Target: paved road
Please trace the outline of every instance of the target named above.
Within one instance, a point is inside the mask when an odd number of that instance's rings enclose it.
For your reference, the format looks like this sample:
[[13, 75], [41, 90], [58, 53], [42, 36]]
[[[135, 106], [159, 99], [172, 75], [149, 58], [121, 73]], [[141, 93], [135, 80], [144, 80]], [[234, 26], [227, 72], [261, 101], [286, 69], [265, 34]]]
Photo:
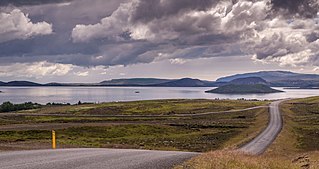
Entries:
[[284, 100], [279, 100], [281, 101], [276, 101], [271, 103], [269, 107], [270, 119], [267, 128], [253, 140], [242, 147], [238, 150], [246, 153], [248, 154], [255, 155], [257, 155], [262, 154], [275, 139], [282, 129], [283, 123], [281, 115], [279, 108], [279, 104]]
[[57, 150], [40, 150], [26, 151], [8, 152], [0, 153], [0, 168], [3, 169], [76, 169], [146, 169], [162, 169], [171, 168], [175, 165], [179, 164], [192, 157], [198, 155], [198, 153], [181, 152], [171, 151], [160, 151], [140, 150], [118, 149], [59, 149]]

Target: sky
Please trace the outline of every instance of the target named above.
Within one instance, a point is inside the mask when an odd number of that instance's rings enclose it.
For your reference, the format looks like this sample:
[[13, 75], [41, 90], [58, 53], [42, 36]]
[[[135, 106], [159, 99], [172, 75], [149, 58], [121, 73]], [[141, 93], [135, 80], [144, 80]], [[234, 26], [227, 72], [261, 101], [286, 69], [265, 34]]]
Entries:
[[98, 82], [109, 79], [118, 78], [146, 77], [165, 78], [173, 79], [186, 77], [197, 78], [205, 80], [215, 80], [219, 77], [239, 73], [269, 70], [284, 70], [305, 73], [319, 73], [319, 0], [313, 0], [27, 0], [0, 0], [0, 81], [27, 80], [44, 83], [49, 82]]

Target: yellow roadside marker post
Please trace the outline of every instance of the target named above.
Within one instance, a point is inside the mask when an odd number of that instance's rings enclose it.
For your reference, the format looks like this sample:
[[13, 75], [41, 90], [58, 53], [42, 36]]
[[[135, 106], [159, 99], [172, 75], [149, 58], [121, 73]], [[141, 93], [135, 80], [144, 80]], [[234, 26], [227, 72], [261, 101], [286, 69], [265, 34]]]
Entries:
[[52, 149], [56, 149], [56, 134], [54, 130], [52, 130]]

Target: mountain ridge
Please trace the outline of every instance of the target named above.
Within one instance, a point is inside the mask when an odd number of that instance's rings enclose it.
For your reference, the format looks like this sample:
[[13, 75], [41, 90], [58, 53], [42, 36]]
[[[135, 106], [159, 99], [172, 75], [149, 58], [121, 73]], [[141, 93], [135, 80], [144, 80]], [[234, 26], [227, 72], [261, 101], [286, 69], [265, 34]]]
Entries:
[[265, 80], [263, 78], [257, 77], [247, 77], [245, 78], [241, 78], [235, 79], [227, 83], [228, 84], [246, 85], [253, 85], [258, 84], [269, 85], [269, 83]]
[[268, 85], [274, 87], [298, 87], [302, 88], [311, 87], [319, 87], [319, 74], [305, 74], [297, 73], [286, 71], [261, 71], [259, 72], [253, 72], [241, 74], [237, 74], [223, 77], [220, 78], [215, 81], [211, 81], [203, 80], [192, 78], [170, 79], [152, 78], [132, 78], [114, 79], [102, 81], [98, 83], [59, 83], [55, 82], [43, 84], [33, 82], [29, 81], [20, 81], [0, 82], [0, 86], [124, 86], [159, 87], [217, 87], [225, 85], [230, 82], [233, 81], [232, 83], [255, 84], [255, 83]]
[[122, 79], [114, 79], [103, 81], [97, 84], [104, 86], [113, 85], [130, 85], [134, 86], [139, 85], [145, 86], [149, 85], [153, 85], [161, 83], [164, 83], [176, 80], [174, 79], [167, 79], [149, 78], [126, 78]]
[[238, 74], [222, 77], [216, 80], [216, 82], [222, 82], [226, 83], [236, 79], [242, 78], [255, 77], [259, 77], [265, 80], [269, 83], [270, 86], [277, 87], [304, 87], [315, 86], [319, 86], [319, 75], [317, 74], [306, 74], [298, 73], [287, 71], [261, 71], [259, 72], [254, 72], [248, 73]]

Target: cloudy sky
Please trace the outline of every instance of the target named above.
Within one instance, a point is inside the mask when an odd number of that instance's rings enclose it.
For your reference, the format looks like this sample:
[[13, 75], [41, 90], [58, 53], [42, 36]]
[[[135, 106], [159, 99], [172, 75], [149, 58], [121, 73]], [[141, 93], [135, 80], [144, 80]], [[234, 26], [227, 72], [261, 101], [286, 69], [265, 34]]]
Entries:
[[38, 82], [98, 82], [106, 79], [117, 78], [142, 77], [174, 78], [189, 77], [210, 80], [214, 80], [218, 77], [230, 74], [264, 70], [287, 70], [308, 73], [319, 73], [319, 0], [313, 0], [27, 0], [0, 0], [0, 81], [21, 80], [30, 80]]

